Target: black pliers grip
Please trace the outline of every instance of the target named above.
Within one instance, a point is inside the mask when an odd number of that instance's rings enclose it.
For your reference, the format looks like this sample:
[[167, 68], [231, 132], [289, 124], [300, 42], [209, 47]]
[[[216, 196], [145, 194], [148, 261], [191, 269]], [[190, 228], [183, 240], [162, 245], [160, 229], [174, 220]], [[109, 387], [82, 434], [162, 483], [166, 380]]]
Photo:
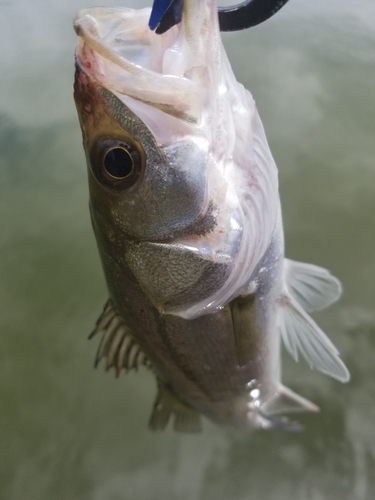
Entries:
[[[221, 31], [236, 31], [241, 30], [258, 25], [271, 17], [286, 4], [288, 0], [245, 0], [244, 2], [230, 7], [222, 7], [218, 8], [219, 23]], [[181, 22], [183, 9], [183, 0], [154, 0], [149, 26], [153, 30], [155, 29], [157, 34], [161, 34], [165, 32], [177, 23]]]

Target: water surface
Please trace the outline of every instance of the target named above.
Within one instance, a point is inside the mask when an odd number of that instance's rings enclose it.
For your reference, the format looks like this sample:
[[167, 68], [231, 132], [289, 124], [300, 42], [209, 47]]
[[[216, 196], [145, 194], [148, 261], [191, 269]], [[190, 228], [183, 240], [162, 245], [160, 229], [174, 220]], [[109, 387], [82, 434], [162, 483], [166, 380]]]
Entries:
[[[344, 386], [284, 356], [284, 383], [322, 407], [321, 414], [300, 417], [307, 429], [301, 435], [276, 432], [237, 432], [215, 426], [206, 421], [204, 432], [199, 436], [177, 435], [171, 430], [155, 435], [146, 428], [155, 392], [154, 378], [145, 370], [115, 379], [113, 374], [92, 367], [96, 343], [86, 339], [107, 297], [89, 218], [85, 165], [79, 128], [72, 97], [74, 38], [72, 22], [76, 9], [95, 5], [93, 1], [1, 0], [0, 5], [0, 197], [1, 226], [0, 249], [0, 334], [0, 497], [9, 500], [173, 500], [291, 500], [369, 500], [375, 498], [375, 206], [375, 6], [373, 0], [340, 0], [322, 1], [293, 0], [268, 23], [245, 32], [225, 35], [224, 40], [237, 77], [255, 96], [279, 170], [287, 253], [292, 258], [328, 267], [342, 280], [346, 294], [338, 304], [316, 317], [338, 347], [352, 374], [352, 381]], [[146, 6], [149, 2], [132, 0], [122, 5]], [[110, 1], [99, 0], [95, 3], [111, 5]]]

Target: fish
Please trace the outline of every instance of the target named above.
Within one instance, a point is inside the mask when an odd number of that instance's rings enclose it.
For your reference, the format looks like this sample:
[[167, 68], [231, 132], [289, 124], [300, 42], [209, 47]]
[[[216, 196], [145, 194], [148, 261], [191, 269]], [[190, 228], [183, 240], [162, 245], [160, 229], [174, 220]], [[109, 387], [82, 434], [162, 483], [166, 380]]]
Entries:
[[79, 11], [73, 24], [78, 36], [74, 93], [87, 163], [91, 219], [108, 288], [109, 298], [92, 334], [101, 336], [95, 362], [103, 361], [118, 374], [144, 365], [155, 374], [157, 393], [149, 421], [151, 430], [164, 430], [170, 421], [176, 431], [197, 432], [202, 429], [202, 416], [217, 424], [242, 429], [300, 429], [299, 423], [286, 417], [289, 412], [318, 412], [318, 406], [281, 384], [281, 343], [297, 362], [302, 356], [309, 366], [342, 382], [349, 381], [349, 373], [336, 348], [308, 313], [325, 308], [338, 299], [341, 293], [341, 282], [324, 268], [287, 259], [284, 255], [284, 238], [277, 169], [252, 95], [235, 78], [221, 40], [215, 0], [185, 0], [182, 21], [163, 34], [158, 36], [147, 27], [151, 9], [95, 8]]

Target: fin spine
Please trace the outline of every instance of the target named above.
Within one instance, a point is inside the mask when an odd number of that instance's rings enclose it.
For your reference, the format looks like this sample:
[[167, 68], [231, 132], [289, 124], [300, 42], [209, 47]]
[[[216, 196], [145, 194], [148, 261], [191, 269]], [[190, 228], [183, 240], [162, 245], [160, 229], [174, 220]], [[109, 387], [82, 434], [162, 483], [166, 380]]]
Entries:
[[90, 335], [89, 339], [93, 338], [97, 333], [102, 332], [102, 336], [99, 343], [95, 359], [94, 366], [97, 367], [102, 359], [106, 357], [106, 372], [114, 367], [117, 378], [123, 368], [126, 373], [131, 369], [137, 370], [141, 364], [149, 368], [153, 367], [150, 362], [134, 339], [131, 331], [124, 321], [116, 311], [110, 298], [106, 303], [93, 331]]

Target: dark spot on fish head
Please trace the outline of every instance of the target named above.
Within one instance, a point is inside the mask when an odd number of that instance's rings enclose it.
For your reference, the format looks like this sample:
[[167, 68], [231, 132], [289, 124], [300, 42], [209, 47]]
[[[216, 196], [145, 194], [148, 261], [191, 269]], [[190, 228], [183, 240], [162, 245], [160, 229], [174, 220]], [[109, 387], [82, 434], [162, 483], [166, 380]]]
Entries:
[[74, 97], [79, 118], [84, 138], [85, 139], [87, 135], [87, 129], [93, 126], [96, 122], [100, 121], [100, 115], [103, 108], [103, 101], [99, 91], [101, 85], [95, 81], [85, 70], [85, 68], [81, 65], [81, 61], [77, 61], [74, 82]]
[[76, 67], [74, 85], [74, 97], [78, 111], [85, 114], [92, 111], [93, 98], [91, 85], [90, 80], [86, 73], [82, 70], [81, 66], [77, 62]]

